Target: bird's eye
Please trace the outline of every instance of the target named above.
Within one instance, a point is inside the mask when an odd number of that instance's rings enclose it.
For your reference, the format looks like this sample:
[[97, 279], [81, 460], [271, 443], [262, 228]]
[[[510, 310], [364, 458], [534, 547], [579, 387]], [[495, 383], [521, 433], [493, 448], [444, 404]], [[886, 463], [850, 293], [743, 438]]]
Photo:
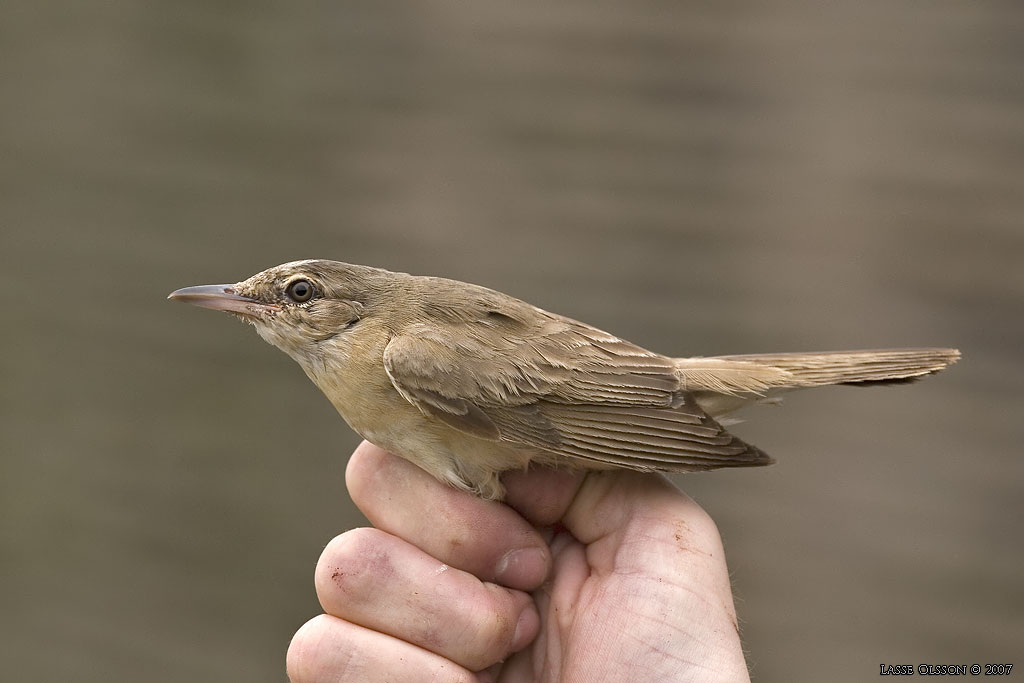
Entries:
[[287, 287], [285, 293], [291, 300], [297, 303], [302, 303], [310, 300], [314, 294], [314, 286], [307, 280], [301, 278], [290, 283]]

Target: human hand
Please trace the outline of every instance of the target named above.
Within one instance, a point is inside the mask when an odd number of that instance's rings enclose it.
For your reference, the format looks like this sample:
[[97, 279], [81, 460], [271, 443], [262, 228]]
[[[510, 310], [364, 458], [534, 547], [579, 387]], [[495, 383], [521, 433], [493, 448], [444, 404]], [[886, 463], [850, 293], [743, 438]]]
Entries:
[[352, 455], [346, 478], [352, 498], [375, 527], [351, 530], [330, 541], [315, 571], [317, 592], [325, 613], [309, 621], [295, 634], [288, 652], [288, 672], [293, 683], [328, 681], [445, 681], [525, 683], [624, 681], [749, 681], [742, 653], [724, 554], [716, 527], [704, 511], [660, 476], [620, 471], [581, 473], [541, 470], [506, 475], [507, 504], [483, 500], [444, 485], [410, 463], [364, 442]]

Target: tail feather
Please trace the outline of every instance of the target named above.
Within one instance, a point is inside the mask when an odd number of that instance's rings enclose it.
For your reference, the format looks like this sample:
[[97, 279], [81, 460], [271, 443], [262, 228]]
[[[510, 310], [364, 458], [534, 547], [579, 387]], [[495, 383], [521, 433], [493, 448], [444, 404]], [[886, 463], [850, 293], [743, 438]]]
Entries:
[[961, 354], [957, 349], [935, 348], [916, 348], [808, 353], [785, 353], [724, 356], [708, 359], [770, 368], [784, 373], [786, 379], [770, 383], [772, 387], [796, 388], [843, 384], [861, 385], [903, 383], [940, 371], [958, 360]]

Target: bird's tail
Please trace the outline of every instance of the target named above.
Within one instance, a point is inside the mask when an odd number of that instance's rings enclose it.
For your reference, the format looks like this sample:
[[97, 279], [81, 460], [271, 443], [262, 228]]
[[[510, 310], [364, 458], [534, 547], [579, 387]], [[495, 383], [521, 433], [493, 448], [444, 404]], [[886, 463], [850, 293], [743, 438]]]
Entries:
[[753, 399], [773, 395], [785, 390], [840, 384], [864, 386], [905, 383], [942, 370], [959, 359], [961, 353], [957, 349], [937, 348], [913, 348], [835, 352], [758, 354], [676, 359], [676, 365], [685, 388], [695, 393], [702, 406], [712, 415], [719, 415], [734, 410]]
[[961, 354], [957, 349], [937, 348], [914, 348], [910, 349], [894, 349], [808, 353], [790, 353], [743, 355], [716, 357], [719, 361], [747, 363], [783, 371], [789, 377], [779, 378], [783, 386], [795, 388], [842, 384], [865, 385], [903, 383], [940, 371], [958, 360]]

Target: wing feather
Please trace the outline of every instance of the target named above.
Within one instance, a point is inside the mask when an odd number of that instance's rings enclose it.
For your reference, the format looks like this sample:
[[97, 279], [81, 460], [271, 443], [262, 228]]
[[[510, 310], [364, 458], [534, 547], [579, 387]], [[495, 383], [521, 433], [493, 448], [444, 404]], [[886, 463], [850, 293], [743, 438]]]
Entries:
[[624, 410], [614, 406], [578, 406], [542, 405], [541, 412], [553, 423], [562, 440], [553, 450], [569, 445], [586, 451], [585, 456], [597, 460], [624, 457], [659, 469], [683, 471], [735, 466], [763, 465], [772, 462], [770, 457], [729, 433], [722, 426], [702, 412], [691, 397], [675, 408], [643, 411], [628, 408]]
[[681, 471], [768, 464], [771, 458], [732, 435], [700, 409], [690, 393], [684, 391], [675, 360], [655, 354], [589, 326], [534, 309], [531, 315], [482, 315], [444, 326], [422, 322], [391, 340], [384, 352], [385, 369], [399, 393], [427, 415], [477, 437], [533, 447], [547, 453], [602, 466]]

